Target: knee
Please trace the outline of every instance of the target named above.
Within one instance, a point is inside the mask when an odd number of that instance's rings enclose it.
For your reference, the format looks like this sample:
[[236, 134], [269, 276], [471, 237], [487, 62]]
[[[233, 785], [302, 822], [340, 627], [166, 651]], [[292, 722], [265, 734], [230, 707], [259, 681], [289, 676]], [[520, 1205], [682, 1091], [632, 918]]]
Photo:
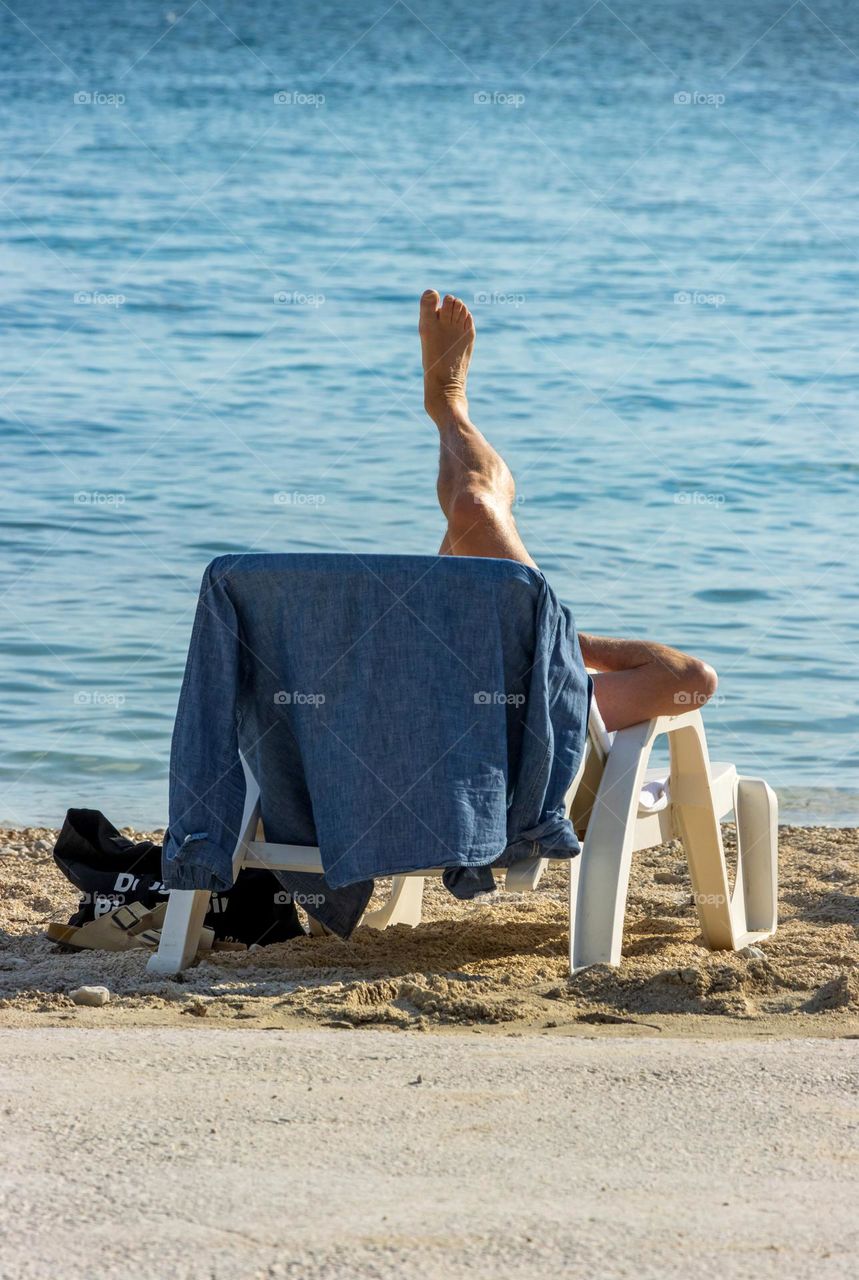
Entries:
[[675, 702], [681, 705], [677, 708], [682, 710], [682, 705], [700, 707], [706, 704], [717, 691], [718, 677], [714, 668], [702, 660], [690, 657], [684, 666], [680, 679], [681, 688], [675, 695]]

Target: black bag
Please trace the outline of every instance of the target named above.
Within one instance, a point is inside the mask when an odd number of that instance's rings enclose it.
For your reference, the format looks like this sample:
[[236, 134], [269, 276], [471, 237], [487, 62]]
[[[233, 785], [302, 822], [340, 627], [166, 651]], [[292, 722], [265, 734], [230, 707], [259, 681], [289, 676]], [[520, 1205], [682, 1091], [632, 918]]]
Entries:
[[[80, 926], [125, 904], [139, 902], [149, 910], [165, 900], [169, 891], [161, 880], [161, 845], [148, 840], [135, 842], [122, 835], [99, 810], [69, 809], [54, 848], [54, 859], [59, 869], [82, 892], [80, 907], [68, 924]], [[305, 934], [290, 894], [282, 889], [273, 873], [264, 869], [243, 868], [230, 891], [213, 895], [204, 924], [214, 930], [215, 940], [265, 945], [282, 942]]]

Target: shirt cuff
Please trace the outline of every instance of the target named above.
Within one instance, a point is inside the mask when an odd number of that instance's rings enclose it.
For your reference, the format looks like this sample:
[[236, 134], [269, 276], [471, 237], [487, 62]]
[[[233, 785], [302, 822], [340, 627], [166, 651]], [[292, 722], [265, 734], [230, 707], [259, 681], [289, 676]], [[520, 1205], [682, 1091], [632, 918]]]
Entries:
[[[553, 816], [534, 828], [516, 834], [510, 842], [504, 852], [504, 862], [499, 862], [495, 865], [507, 865], [508, 861], [533, 856], [556, 858], [575, 857], [582, 849], [569, 818]], [[511, 853], [515, 855], [514, 859], [508, 859]]]
[[232, 857], [205, 833], [188, 834], [180, 844], [169, 832], [165, 841], [162, 859], [162, 878], [166, 888], [184, 890], [207, 890], [214, 893], [224, 892], [232, 888], [234, 882]]

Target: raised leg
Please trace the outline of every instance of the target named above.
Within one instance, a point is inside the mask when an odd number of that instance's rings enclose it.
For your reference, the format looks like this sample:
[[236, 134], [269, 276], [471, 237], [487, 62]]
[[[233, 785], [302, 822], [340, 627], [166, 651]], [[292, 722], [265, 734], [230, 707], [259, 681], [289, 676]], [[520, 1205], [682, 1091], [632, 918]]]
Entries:
[[437, 292], [430, 290], [422, 294], [419, 325], [424, 371], [425, 407], [440, 432], [440, 456], [437, 489], [439, 502], [448, 523], [439, 554], [513, 559], [537, 567], [521, 540], [512, 512], [516, 488], [509, 467], [470, 419], [466, 390], [467, 376], [475, 339], [474, 320], [464, 303], [448, 294], [442, 304]]

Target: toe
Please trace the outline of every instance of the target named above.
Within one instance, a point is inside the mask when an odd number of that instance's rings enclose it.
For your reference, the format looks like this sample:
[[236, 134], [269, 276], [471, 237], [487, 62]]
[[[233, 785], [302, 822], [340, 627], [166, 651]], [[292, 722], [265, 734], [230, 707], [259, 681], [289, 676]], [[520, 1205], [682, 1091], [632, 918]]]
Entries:
[[438, 292], [432, 289], [427, 289], [422, 295], [420, 301], [420, 315], [421, 321], [433, 318], [439, 307], [440, 299]]
[[447, 320], [451, 320], [453, 316], [454, 306], [456, 299], [450, 294], [445, 295], [442, 307], [442, 311], [443, 317]]
[[470, 312], [467, 306], [462, 300], [457, 298], [454, 302], [454, 321], [462, 329], [467, 331], [473, 328], [473, 320]]

